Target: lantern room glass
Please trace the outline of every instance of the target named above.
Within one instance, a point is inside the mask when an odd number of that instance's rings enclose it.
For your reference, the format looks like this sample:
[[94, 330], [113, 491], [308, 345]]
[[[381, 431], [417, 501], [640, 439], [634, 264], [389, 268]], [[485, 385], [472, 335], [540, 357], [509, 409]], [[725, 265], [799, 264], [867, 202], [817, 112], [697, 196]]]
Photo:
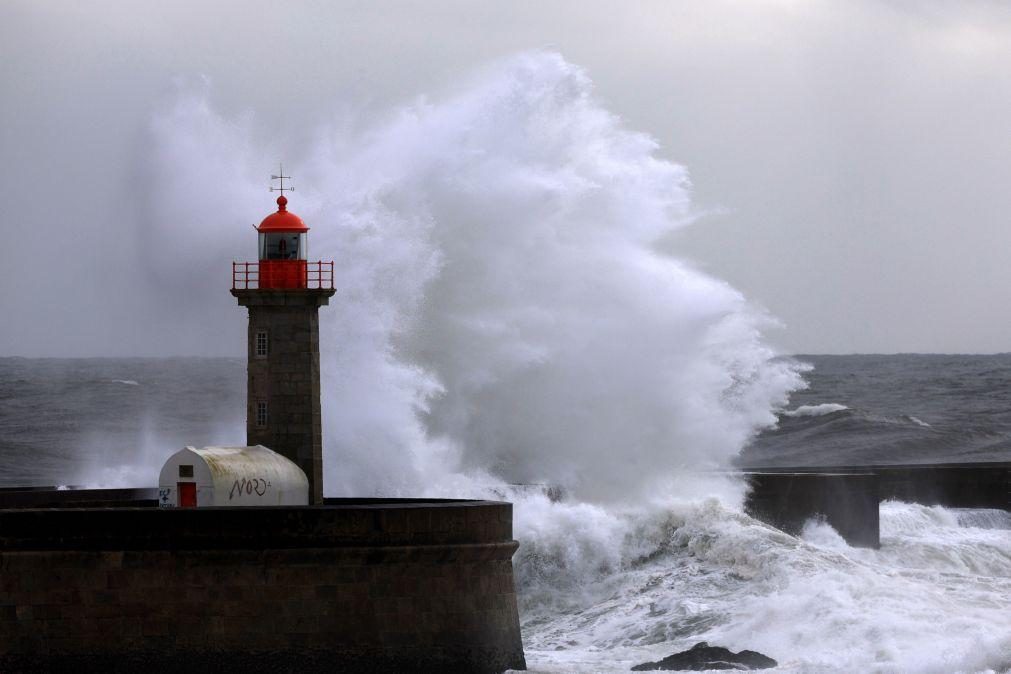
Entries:
[[307, 238], [305, 233], [285, 232], [275, 233], [259, 233], [259, 260], [307, 260]]

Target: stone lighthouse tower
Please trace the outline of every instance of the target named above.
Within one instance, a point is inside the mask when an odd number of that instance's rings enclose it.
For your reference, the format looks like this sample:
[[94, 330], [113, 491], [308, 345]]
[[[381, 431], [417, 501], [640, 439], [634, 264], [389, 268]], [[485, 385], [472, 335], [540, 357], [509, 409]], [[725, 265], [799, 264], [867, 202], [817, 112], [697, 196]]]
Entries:
[[282, 172], [276, 211], [268, 216], [257, 226], [259, 262], [233, 262], [233, 283], [231, 292], [241, 306], [248, 307], [247, 445], [263, 445], [287, 457], [304, 471], [309, 481], [310, 503], [322, 504], [322, 449], [318, 309], [326, 305], [333, 294], [333, 262], [308, 262], [307, 257], [307, 227], [300, 218], [288, 210]]

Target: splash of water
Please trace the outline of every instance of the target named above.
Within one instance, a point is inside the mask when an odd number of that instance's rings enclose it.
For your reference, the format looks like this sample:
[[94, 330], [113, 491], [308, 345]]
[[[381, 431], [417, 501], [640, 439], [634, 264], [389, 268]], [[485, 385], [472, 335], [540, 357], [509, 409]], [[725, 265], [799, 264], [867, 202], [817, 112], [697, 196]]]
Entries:
[[[313, 254], [338, 259], [337, 296], [322, 316], [327, 493], [431, 493], [494, 481], [559, 484], [580, 501], [636, 500], [668, 491], [685, 471], [722, 467], [758, 429], [776, 422], [771, 410], [784, 404], [789, 391], [801, 385], [797, 365], [775, 359], [759, 333], [770, 322], [728, 285], [658, 251], [657, 241], [693, 221], [686, 170], [657, 156], [656, 142], [627, 128], [595, 101], [587, 74], [552, 52], [533, 52], [497, 64], [445, 100], [412, 104], [363, 132], [332, 126], [321, 133], [301, 165], [298, 212], [311, 224]], [[184, 99], [154, 126], [165, 163], [181, 161], [180, 147], [209, 146], [217, 156], [211, 167], [235, 163], [230, 193], [245, 196], [240, 177], [253, 174], [249, 123], [230, 124], [203, 102]], [[187, 222], [171, 192], [189, 188], [169, 184], [170, 219]]]
[[552, 53], [533, 53], [501, 62], [466, 90], [439, 103], [411, 106], [358, 142], [343, 141], [340, 154], [325, 149], [315, 160], [316, 185], [335, 186], [315, 218], [339, 224], [321, 244], [352, 264], [340, 281], [343, 291], [324, 327], [340, 344], [329, 362], [328, 443], [342, 459], [331, 464], [331, 485], [347, 470], [361, 489], [361, 455], [370, 457], [366, 482], [374, 490], [390, 489], [389, 465], [401, 465], [398, 481], [408, 488], [425, 490], [438, 483], [432, 473], [488, 473], [510, 482], [560, 483], [577, 499], [612, 500], [662, 492], [686, 469], [721, 468], [757, 429], [776, 421], [770, 413], [800, 383], [795, 366], [775, 360], [758, 335], [766, 319], [749, 307], [737, 291], [656, 250], [657, 241], [693, 220], [685, 169], [657, 157], [655, 142], [626, 128], [594, 101], [586, 73]]

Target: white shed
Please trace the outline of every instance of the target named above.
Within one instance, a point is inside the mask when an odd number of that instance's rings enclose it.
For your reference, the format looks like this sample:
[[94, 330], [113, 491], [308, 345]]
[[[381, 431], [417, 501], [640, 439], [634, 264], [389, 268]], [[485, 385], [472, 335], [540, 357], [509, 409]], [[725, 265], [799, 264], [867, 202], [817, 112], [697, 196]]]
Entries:
[[243, 447], [186, 447], [169, 457], [161, 470], [159, 480], [159, 506], [164, 507], [251, 506], [308, 505], [308, 481], [306, 475], [294, 462], [262, 445]]

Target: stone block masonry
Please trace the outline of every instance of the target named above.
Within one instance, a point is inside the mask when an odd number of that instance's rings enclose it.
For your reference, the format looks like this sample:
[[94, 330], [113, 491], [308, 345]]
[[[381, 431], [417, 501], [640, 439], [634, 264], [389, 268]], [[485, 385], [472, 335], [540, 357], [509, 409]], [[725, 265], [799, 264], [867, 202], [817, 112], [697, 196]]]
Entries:
[[0, 509], [0, 672], [39, 671], [166, 672], [228, 670], [238, 667], [251, 672], [493, 672], [524, 668], [511, 561], [518, 544], [512, 538], [512, 505], [498, 502], [328, 500], [328, 505], [304, 508], [223, 508], [166, 510], [127, 508]]
[[[322, 504], [322, 421], [320, 395], [320, 368], [318, 308], [327, 304], [334, 291], [322, 289], [272, 290], [268, 289], [231, 290], [241, 306], [247, 306], [249, 314], [247, 345], [247, 444], [266, 446], [295, 462], [305, 473], [309, 481], [310, 503]], [[262, 353], [258, 345], [266, 346], [266, 353]]]

